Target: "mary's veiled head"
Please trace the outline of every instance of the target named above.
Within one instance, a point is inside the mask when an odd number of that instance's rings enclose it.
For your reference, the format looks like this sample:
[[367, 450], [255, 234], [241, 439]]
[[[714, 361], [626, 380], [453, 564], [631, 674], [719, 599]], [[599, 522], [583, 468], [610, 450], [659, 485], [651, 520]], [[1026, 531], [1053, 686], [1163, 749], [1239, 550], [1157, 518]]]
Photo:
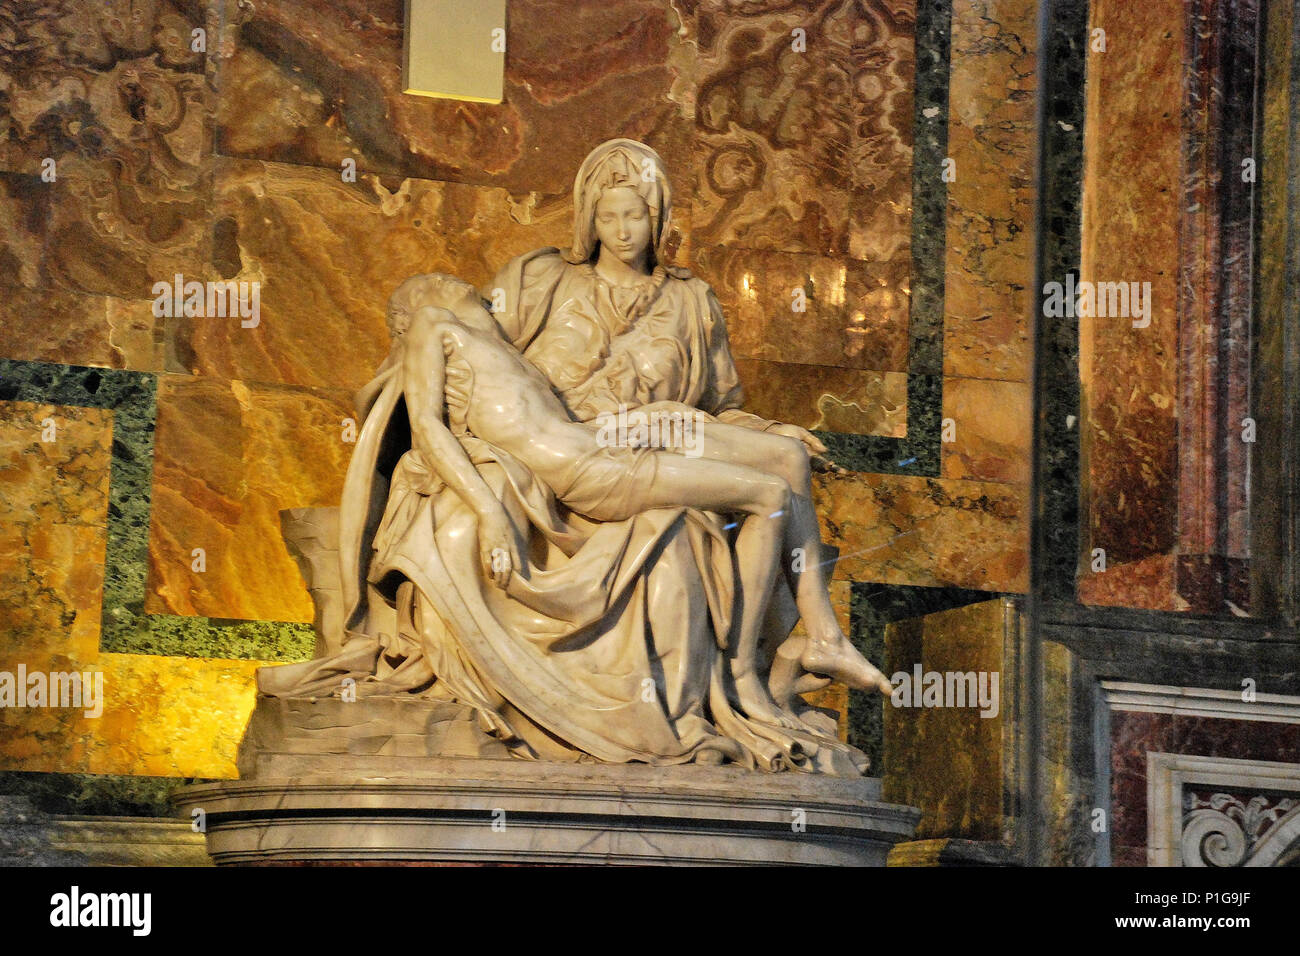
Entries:
[[575, 263], [590, 261], [596, 257], [599, 243], [595, 221], [597, 204], [605, 190], [623, 188], [634, 189], [646, 204], [651, 221], [650, 266], [662, 263], [671, 213], [671, 189], [661, 158], [654, 150], [642, 143], [628, 139], [614, 139], [597, 146], [584, 160], [575, 178], [574, 191], [574, 234], [572, 247], [564, 254], [567, 261]]

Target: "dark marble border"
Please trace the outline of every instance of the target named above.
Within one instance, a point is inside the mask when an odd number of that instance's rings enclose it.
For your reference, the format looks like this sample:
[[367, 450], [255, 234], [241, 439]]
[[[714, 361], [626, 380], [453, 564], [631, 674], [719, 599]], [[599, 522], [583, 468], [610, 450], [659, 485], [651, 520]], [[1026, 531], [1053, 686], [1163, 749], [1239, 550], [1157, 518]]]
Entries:
[[[1074, 600], [1080, 526], [1079, 426], [1080, 402], [1078, 318], [1059, 318], [1035, 323], [1034, 508], [1037, 526], [1031, 537], [1035, 554], [1031, 564], [1031, 588], [1040, 598]], [[1050, 25], [1039, 57], [1045, 101], [1041, 105], [1039, 211], [1039, 287], [1047, 280], [1081, 271], [1083, 145], [1088, 11], [1088, 0], [1057, 0], [1049, 5]], [[1034, 306], [1042, 301], [1035, 289]]]
[[125, 816], [148, 818], [175, 818], [179, 815], [170, 802], [171, 794], [179, 787], [194, 783], [219, 782], [192, 778], [25, 771], [0, 771], [0, 794], [24, 797], [41, 812], [60, 815]]
[[312, 657], [315, 640], [311, 625], [293, 622], [239, 621], [175, 615], [149, 615], [144, 610], [147, 579], [156, 413], [157, 376], [153, 373], [5, 359], [0, 359], [0, 400], [107, 409], [114, 412], [100, 647], [104, 653], [129, 653], [184, 657], [295, 661]]
[[915, 31], [914, 140], [912, 193], [912, 262], [907, 393], [907, 435], [904, 439], [817, 431], [833, 460], [852, 471], [936, 477], [940, 475], [940, 435], [942, 414], [947, 188], [941, 173], [948, 146], [948, 130], [952, 0], [917, 0]]

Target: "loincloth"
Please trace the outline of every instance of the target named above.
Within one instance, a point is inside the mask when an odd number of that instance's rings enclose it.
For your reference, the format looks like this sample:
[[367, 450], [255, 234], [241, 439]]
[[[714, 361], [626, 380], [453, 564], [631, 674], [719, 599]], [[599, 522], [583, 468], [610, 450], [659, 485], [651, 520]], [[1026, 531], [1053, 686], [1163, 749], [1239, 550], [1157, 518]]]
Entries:
[[596, 521], [621, 521], [648, 510], [647, 497], [656, 480], [659, 456], [665, 452], [651, 447], [607, 447], [596, 448], [585, 454], [549, 481], [556, 496], [571, 510]]

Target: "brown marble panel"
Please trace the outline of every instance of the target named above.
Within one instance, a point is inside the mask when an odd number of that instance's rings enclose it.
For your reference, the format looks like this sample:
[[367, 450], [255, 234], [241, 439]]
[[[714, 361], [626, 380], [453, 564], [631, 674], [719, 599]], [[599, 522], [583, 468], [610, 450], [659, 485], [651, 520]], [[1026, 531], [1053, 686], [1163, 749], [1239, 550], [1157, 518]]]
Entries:
[[6, 123], [0, 143], [0, 168], [38, 174], [44, 158], [54, 158], [59, 177], [67, 175], [98, 180], [120, 177], [142, 185], [180, 187], [193, 184], [210, 149], [213, 101], [205, 54], [192, 50], [192, 30], [206, 28], [209, 43], [215, 42], [215, 22], [205, 4], [191, 0], [107, 0], [97, 3], [20, 3], [6, 15], [5, 30], [0, 35], [0, 114]]
[[907, 398], [905, 373], [867, 371], [737, 359], [737, 369], [746, 394], [745, 410], [769, 419], [800, 425], [806, 428], [848, 433], [904, 437], [906, 433]]
[[1108, 552], [1106, 570], [1102, 572], [1091, 571], [1092, 556], [1090, 552], [1078, 577], [1077, 590], [1078, 598], [1082, 603], [1099, 606], [1136, 607], [1165, 611], [1188, 610], [1188, 605], [1175, 592], [1176, 555], [1158, 554], [1134, 561], [1117, 564], [1112, 563]]
[[99, 409], [8, 402], [0, 403], [0, 657], [56, 652], [96, 647], [102, 586], [110, 464], [112, 412]]
[[72, 292], [97, 293], [131, 299], [152, 299], [155, 282], [172, 280], [175, 274], [202, 281], [210, 277], [208, 266], [208, 223], [211, 212], [211, 176], [205, 171], [193, 183], [177, 186], [143, 184], [133, 179], [129, 169], [109, 163], [102, 177], [61, 176], [52, 186], [51, 213], [42, 263], [53, 287]]
[[851, 105], [853, 201], [849, 229], [849, 253], [852, 258], [869, 261], [880, 267], [890, 263], [891, 275], [909, 276], [912, 202], [912, 171], [914, 130], [915, 20], [916, 0], [859, 0], [854, 4], [851, 34], [852, 101]]
[[149, 311], [149, 304], [53, 287], [50, 282], [46, 253], [57, 186], [43, 182], [39, 177], [0, 172], [0, 357], [121, 368], [156, 370], [161, 357], [161, 326]]
[[1034, 91], [1036, 80], [1035, 30], [1037, 4], [1030, 0], [977, 0], [953, 5], [948, 130], [954, 180], [948, 183], [947, 278], [945, 289], [944, 372], [949, 376], [1029, 381], [1028, 312], [1031, 306], [1034, 204]]
[[531, 205], [514, 203], [505, 190], [416, 180], [380, 181], [367, 175], [350, 184], [326, 169], [219, 159], [213, 224], [214, 269], [224, 279], [260, 282], [261, 323], [252, 329], [233, 319], [175, 319], [169, 339], [169, 366], [223, 378], [354, 389], [365, 383], [387, 353], [389, 341], [383, 317], [387, 298], [402, 279], [421, 272], [448, 271], [476, 284], [484, 283], [512, 256], [535, 247], [563, 242], [570, 227], [566, 213], [539, 218]]
[[908, 276], [899, 274], [899, 263], [887, 264], [895, 275], [881, 275], [874, 265], [843, 257], [826, 257], [725, 247], [695, 248], [693, 271], [711, 284], [722, 305], [734, 354], [738, 357], [759, 358], [774, 362], [905, 372], [907, 368], [908, 332]]
[[[1151, 325], [1135, 329], [1129, 317], [1080, 318], [1080, 368], [1083, 414], [1080, 437], [1084, 483], [1084, 561], [1093, 548], [1103, 548], [1112, 567], [1174, 552], [1177, 530], [1177, 472], [1178, 278], [1182, 143], [1179, 108], [1182, 98], [1184, 4], [1179, 0], [1160, 0], [1136, 5], [1114, 0], [1101, 0], [1092, 7], [1091, 25], [1124, 42], [1110, 42], [1106, 53], [1089, 53], [1081, 280], [1151, 282]], [[1137, 606], [1168, 607], [1170, 598], [1154, 592]], [[1079, 571], [1082, 578], [1090, 574], [1086, 562]], [[1134, 85], [1133, 76], [1144, 76], [1143, 84]]]
[[955, 423], [955, 441], [941, 443], [942, 475], [946, 478], [963, 478], [1028, 484], [1030, 475], [1031, 403], [1030, 386], [1026, 383], [978, 379], [945, 378], [943, 392], [943, 417]]
[[836, 575], [854, 580], [926, 586], [955, 586], [985, 590], [1023, 593], [1027, 586], [1028, 525], [1027, 491], [1022, 487], [996, 483], [860, 473], [844, 476], [814, 475], [814, 495], [825, 541], [842, 549]]
[[[698, 245], [734, 244], [751, 248], [827, 254], [848, 253], [854, 188], [853, 157], [854, 62], [851, 55], [856, 19], [853, 4], [842, 0], [816, 0], [799, 6], [781, 2], [748, 3], [737, 0], [702, 0], [696, 6], [696, 34], [699, 45], [693, 225]], [[797, 52], [794, 31], [802, 30], [807, 49]]]
[[675, 7], [657, 0], [612, 0], [575, 9], [570, 0], [512, 0], [508, 8], [504, 103], [495, 105], [407, 96], [401, 92], [403, 0], [267, 0], [253, 4], [224, 0], [226, 15], [218, 77], [221, 99], [217, 133], [218, 150], [227, 155], [338, 168], [344, 156], [356, 157], [359, 171], [502, 186], [518, 197], [534, 192], [543, 202], [564, 201], [572, 187], [572, 176], [586, 152], [605, 139], [624, 135], [644, 141], [659, 150], [680, 188], [688, 183], [694, 49]]
[[[354, 414], [347, 392], [264, 386], [166, 374], [160, 378], [150, 544], [150, 565], [146, 608], [147, 612], [278, 621], [311, 621], [313, 609], [297, 568], [281, 541], [279, 511], [288, 508], [337, 504], [353, 446], [345, 441], [343, 421]], [[206, 571], [193, 570], [194, 548], [204, 548]]]

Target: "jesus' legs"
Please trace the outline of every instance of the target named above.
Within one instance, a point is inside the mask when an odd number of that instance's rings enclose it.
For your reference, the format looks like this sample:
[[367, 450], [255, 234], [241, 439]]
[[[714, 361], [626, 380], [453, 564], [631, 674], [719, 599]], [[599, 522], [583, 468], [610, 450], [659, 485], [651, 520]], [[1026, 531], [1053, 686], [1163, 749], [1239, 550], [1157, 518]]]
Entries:
[[801, 443], [788, 437], [757, 432], [739, 427], [710, 422], [697, 424], [702, 457], [757, 469], [782, 477], [793, 491], [784, 528], [788, 560], [781, 560], [809, 636], [799, 662], [810, 673], [825, 675], [859, 689], [875, 689], [887, 694], [893, 690], [887, 678], [858, 652], [841, 630], [830, 602], [827, 566], [822, 563], [820, 530], [811, 496], [811, 478], [807, 453]]
[[712, 511], [746, 513], [735, 546], [740, 583], [739, 612], [735, 632], [738, 636], [727, 650], [739, 704], [749, 717], [784, 727], [797, 727], [797, 719], [784, 714], [768, 692], [757, 664], [757, 639], [780, 564], [784, 561], [782, 553], [791, 499], [790, 488], [782, 478], [742, 465], [663, 454], [657, 464], [655, 486], [644, 493], [642, 503], [648, 508], [686, 505]]

